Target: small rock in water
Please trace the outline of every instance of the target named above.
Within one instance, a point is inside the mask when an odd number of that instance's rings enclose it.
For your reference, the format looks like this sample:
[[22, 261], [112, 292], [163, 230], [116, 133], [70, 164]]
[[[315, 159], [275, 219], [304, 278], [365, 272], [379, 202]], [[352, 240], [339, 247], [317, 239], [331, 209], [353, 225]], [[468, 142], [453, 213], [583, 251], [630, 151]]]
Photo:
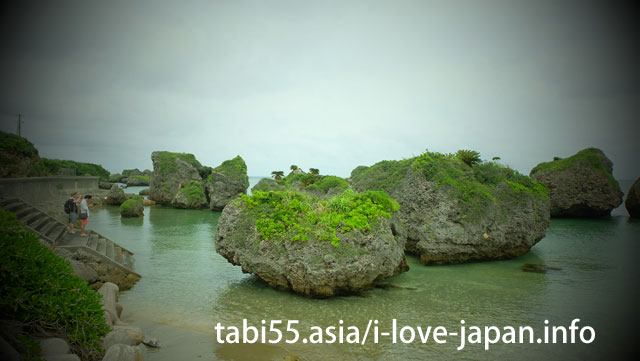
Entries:
[[158, 339], [145, 336], [144, 335], [142, 342], [144, 344], [151, 347], [160, 348], [160, 344], [158, 340]]
[[522, 270], [526, 272], [546, 273], [549, 271], [557, 271], [561, 270], [561, 268], [550, 266], [549, 266], [542, 264], [525, 264], [522, 266]]
[[417, 288], [409, 287], [398, 286], [393, 284], [376, 284], [375, 287], [376, 288], [382, 289], [387, 291], [394, 290], [417, 290]]

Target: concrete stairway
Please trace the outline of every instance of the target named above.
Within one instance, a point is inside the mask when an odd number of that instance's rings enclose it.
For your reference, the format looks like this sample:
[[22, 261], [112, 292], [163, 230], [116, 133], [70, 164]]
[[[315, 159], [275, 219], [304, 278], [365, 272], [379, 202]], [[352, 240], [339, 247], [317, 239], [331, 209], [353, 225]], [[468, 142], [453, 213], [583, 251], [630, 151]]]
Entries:
[[35, 233], [42, 239], [49, 243], [50, 246], [64, 248], [72, 252], [81, 249], [100, 258], [104, 262], [108, 263], [120, 269], [126, 273], [132, 273], [139, 277], [141, 276], [135, 272], [133, 252], [128, 250], [94, 231], [90, 231], [88, 237], [81, 237], [78, 230], [75, 235], [67, 232], [67, 225], [50, 216], [43, 211], [29, 204], [18, 198], [11, 198], [9, 199], [0, 199], [0, 207], [15, 214], [19, 221], [24, 222], [27, 228]]

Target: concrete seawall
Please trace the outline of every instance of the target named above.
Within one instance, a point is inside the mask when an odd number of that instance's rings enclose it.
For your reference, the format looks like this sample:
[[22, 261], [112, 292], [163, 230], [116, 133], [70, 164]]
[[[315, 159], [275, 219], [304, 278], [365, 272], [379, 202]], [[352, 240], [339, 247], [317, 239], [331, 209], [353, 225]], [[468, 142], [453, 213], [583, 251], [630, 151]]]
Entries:
[[57, 199], [61, 196], [68, 196], [73, 192], [77, 192], [81, 194], [98, 189], [98, 177], [88, 176], [56, 176], [52, 177], [40, 177], [18, 178], [0, 179], [0, 197], [6, 198], [13, 197], [18, 197], [32, 204], [37, 204], [45, 200]]

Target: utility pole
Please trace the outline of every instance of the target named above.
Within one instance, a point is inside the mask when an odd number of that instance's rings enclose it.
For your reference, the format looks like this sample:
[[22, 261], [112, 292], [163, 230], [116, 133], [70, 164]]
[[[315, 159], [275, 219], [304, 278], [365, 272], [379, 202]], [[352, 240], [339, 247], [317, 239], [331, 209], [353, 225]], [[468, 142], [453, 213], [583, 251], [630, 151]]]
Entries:
[[18, 127], [17, 125], [18, 136], [21, 136], [21, 124], [23, 123], [21, 119], [22, 115], [23, 114], [19, 114], [17, 115], [18, 117]]

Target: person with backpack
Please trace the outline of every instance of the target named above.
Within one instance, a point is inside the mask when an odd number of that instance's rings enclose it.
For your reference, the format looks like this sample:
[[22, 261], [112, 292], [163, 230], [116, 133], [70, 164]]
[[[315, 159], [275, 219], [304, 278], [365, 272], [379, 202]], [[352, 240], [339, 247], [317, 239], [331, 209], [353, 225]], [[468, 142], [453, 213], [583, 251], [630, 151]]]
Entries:
[[74, 234], [75, 232], [75, 225], [77, 218], [77, 204], [79, 201], [77, 192], [74, 192], [69, 199], [65, 202], [64, 206], [64, 210], [69, 216], [69, 233]]

